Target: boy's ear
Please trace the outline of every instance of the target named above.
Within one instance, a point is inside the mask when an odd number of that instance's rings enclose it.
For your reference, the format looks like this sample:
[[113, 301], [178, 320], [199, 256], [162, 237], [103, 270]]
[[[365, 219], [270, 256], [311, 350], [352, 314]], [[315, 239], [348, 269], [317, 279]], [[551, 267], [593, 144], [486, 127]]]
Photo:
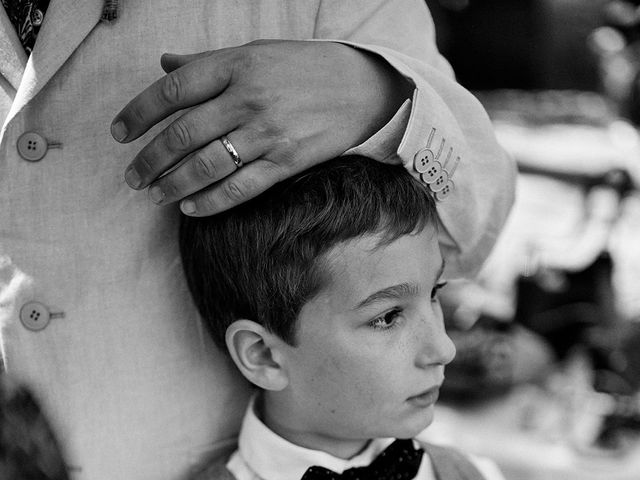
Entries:
[[269, 332], [261, 325], [251, 320], [242, 319], [234, 322], [227, 328], [225, 338], [227, 347], [234, 362], [243, 375], [252, 383], [266, 390], [278, 391], [284, 389], [288, 384], [289, 379], [283, 366], [282, 358], [280, 354], [279, 347], [283, 342], [280, 338]]

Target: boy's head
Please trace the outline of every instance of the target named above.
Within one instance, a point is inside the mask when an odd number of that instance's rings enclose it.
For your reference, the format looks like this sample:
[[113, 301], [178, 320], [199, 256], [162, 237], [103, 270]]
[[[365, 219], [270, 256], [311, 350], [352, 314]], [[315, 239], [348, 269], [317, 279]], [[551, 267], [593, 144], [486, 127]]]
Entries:
[[189, 287], [204, 320], [218, 346], [228, 349], [239, 370], [251, 381], [265, 390], [264, 416], [269, 425], [289, 426], [338, 438], [360, 439], [381, 436], [410, 437], [429, 424], [432, 406], [443, 378], [443, 366], [451, 360], [455, 351], [444, 331], [441, 311], [435, 295], [444, 265], [437, 240], [434, 202], [422, 185], [400, 166], [391, 166], [360, 157], [343, 157], [325, 163], [277, 185], [250, 202], [210, 218], [184, 218], [180, 233], [181, 251]]

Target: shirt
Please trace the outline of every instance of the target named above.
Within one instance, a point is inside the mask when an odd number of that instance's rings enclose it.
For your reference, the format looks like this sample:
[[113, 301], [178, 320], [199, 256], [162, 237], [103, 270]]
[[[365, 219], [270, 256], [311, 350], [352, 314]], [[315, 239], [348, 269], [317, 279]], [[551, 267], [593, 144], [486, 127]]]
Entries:
[[[394, 438], [381, 438], [371, 440], [362, 452], [349, 459], [342, 459], [327, 453], [298, 446], [282, 438], [267, 427], [255, 414], [255, 396], [246, 411], [239, 436], [238, 449], [231, 455], [226, 468], [235, 476], [236, 480], [299, 480], [310, 466], [320, 466], [341, 474], [349, 468], [367, 466], [385, 449], [393, 442]], [[414, 480], [437, 480], [429, 455], [425, 453]], [[486, 460], [476, 461], [471, 459], [487, 480], [505, 480], [492, 463]], [[414, 440], [414, 446], [419, 449], [420, 443]]]

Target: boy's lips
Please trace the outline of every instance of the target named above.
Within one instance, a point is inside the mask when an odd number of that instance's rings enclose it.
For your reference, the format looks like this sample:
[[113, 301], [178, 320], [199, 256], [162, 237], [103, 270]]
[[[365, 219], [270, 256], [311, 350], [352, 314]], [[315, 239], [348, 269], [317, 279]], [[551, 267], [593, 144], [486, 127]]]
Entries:
[[437, 385], [416, 395], [410, 397], [406, 400], [415, 406], [420, 407], [426, 407], [435, 404], [438, 398], [439, 394], [439, 385]]

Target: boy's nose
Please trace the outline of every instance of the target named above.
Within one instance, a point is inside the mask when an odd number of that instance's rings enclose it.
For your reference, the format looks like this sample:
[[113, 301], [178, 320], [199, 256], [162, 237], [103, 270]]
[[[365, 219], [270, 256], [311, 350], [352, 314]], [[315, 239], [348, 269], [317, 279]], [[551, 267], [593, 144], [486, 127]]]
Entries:
[[442, 355], [442, 361], [443, 365], [449, 364], [455, 357], [456, 353], [456, 349], [455, 345], [444, 329], [443, 330], [443, 335], [445, 339]]
[[419, 368], [423, 368], [434, 365], [446, 365], [452, 361], [456, 354], [456, 348], [453, 342], [446, 332], [442, 323], [430, 329], [425, 333], [426, 337], [422, 339], [422, 345], [416, 359], [416, 364]]

